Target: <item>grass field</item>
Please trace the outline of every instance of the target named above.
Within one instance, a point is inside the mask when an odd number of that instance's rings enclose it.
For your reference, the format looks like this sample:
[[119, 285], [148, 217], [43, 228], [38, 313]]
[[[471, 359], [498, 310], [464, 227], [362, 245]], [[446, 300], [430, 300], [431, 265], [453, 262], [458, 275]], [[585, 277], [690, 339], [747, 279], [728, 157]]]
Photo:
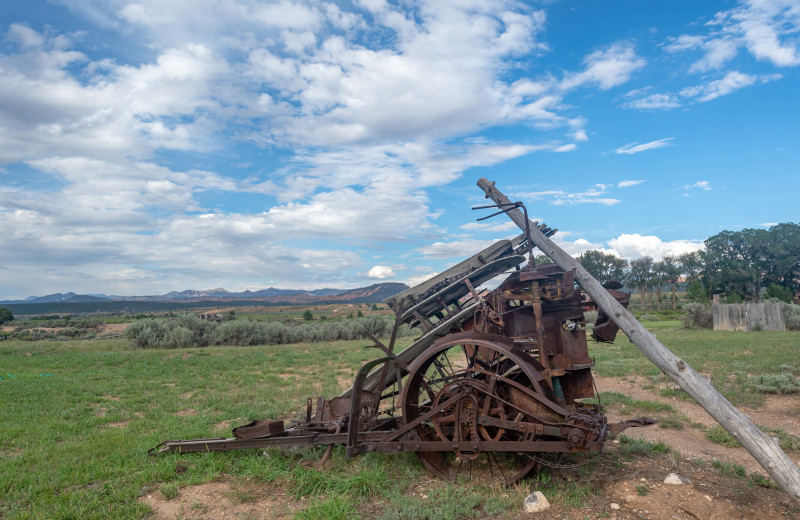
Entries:
[[[482, 488], [478, 483], [434, 486], [425, 500], [407, 492], [414, 483], [429, 478], [413, 455], [370, 455], [350, 460], [337, 449], [328, 469], [321, 472], [299, 464], [303, 460], [318, 461], [321, 450], [289, 454], [271, 452], [266, 458], [258, 451], [148, 457], [146, 451], [165, 439], [228, 436], [232, 427], [257, 418], [289, 418], [301, 415], [306, 397], [334, 396], [349, 385], [354, 373], [364, 361], [376, 357], [376, 350], [363, 349], [364, 341], [323, 344], [166, 350], [129, 350], [125, 339], [100, 341], [0, 343], [0, 497], [0, 518], [144, 518], [150, 511], [138, 498], [147, 493], [176, 494], [182, 486], [215, 480], [223, 475], [236, 481], [276, 482], [294, 497], [321, 497], [295, 513], [296, 518], [438, 518], [503, 517], [502, 511], [518, 507], [528, 488], [523, 485], [510, 490]], [[800, 345], [800, 333], [732, 333], [680, 330], [677, 322], [656, 322], [654, 330], [662, 342], [697, 369], [724, 383], [722, 390], [737, 403], [757, 403], [762, 394], [752, 382], [762, 375], [797, 374], [796, 351]], [[615, 344], [592, 347], [600, 375], [657, 374], [658, 372], [622, 334]], [[582, 475], [577, 469], [568, 480], [553, 478], [551, 495], [578, 503], [597, 492], [594, 479], [574, 480]]]

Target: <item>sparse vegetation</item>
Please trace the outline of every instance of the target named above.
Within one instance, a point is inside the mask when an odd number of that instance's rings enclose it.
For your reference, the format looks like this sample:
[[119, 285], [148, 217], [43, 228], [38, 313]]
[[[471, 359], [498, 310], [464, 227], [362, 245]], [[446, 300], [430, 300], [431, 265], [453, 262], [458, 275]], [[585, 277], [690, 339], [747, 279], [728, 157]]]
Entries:
[[793, 304], [789, 304], [784, 306], [784, 311], [785, 323], [788, 330], [796, 331], [800, 330], [800, 305]]
[[680, 319], [683, 326], [688, 329], [711, 329], [713, 326], [713, 321], [711, 309], [710, 305], [699, 303], [688, 303], [683, 306], [684, 313]]
[[[394, 322], [390, 317], [378, 315], [341, 321], [328, 321], [316, 324], [308, 323], [299, 324], [278, 322], [263, 322], [247, 320], [239, 320], [229, 321], [218, 324], [202, 320], [193, 315], [181, 315], [174, 319], [162, 320], [149, 319], [132, 323], [126, 330], [126, 335], [133, 349], [204, 347], [210, 345], [246, 346], [259, 345], [276, 345], [309, 342], [324, 342], [361, 339], [366, 338], [368, 333], [377, 336], [387, 336]], [[410, 329], [403, 327], [400, 332], [401, 336], [410, 334]]]

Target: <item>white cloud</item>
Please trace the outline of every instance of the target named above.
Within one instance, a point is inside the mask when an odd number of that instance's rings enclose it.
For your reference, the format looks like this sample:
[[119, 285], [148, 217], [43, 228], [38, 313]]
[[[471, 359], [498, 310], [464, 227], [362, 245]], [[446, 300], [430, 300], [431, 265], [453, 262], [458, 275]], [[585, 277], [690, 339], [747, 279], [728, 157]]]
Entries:
[[782, 74], [758, 75], [752, 75], [743, 73], [736, 71], [730, 71], [721, 79], [715, 80], [696, 86], [686, 88], [681, 90], [680, 94], [685, 97], [691, 97], [696, 98], [700, 102], [706, 102], [731, 93], [745, 87], [757, 84], [761, 84], [782, 78]]
[[366, 275], [368, 278], [377, 279], [381, 279], [379, 280], [394, 278], [396, 274], [390, 266], [376, 265], [369, 270]]
[[412, 276], [408, 278], [404, 281], [408, 286], [413, 287], [422, 283], [433, 277], [438, 275], [440, 273], [434, 272], [429, 272], [424, 274]]
[[690, 71], [703, 72], [721, 68], [736, 57], [743, 47], [756, 59], [770, 62], [779, 67], [795, 66], [800, 64], [800, 53], [796, 36], [800, 28], [800, 11], [795, 0], [748, 0], [740, 1], [735, 8], [718, 12], [711, 21], [706, 24], [709, 29], [709, 35], [683, 35], [671, 38], [662, 46], [667, 52], [672, 53], [701, 50], [704, 55], [691, 66]]
[[618, 183], [617, 187], [619, 188], [623, 188], [635, 186], [644, 182], [646, 182], [643, 180], [625, 180], [627, 181], [622, 181]]
[[728, 62], [735, 58], [738, 53], [737, 42], [729, 38], [724, 38], [714, 39], [704, 42], [703, 46], [705, 52], [704, 56], [693, 64], [689, 69], [690, 72], [705, 72], [709, 70], [718, 69], [722, 67]]
[[445, 242], [436, 242], [427, 246], [422, 247], [420, 251], [425, 257], [442, 259], [451, 258], [456, 258], [465, 259], [479, 252], [495, 242], [493, 240], [464, 239], [464, 240]]
[[589, 140], [589, 139], [585, 130], [579, 130], [570, 134], [569, 134], [572, 139], [577, 142], [585, 142]]
[[668, 38], [668, 43], [662, 44], [662, 46], [668, 53], [675, 53], [698, 48], [704, 43], [705, 39], [703, 36], [681, 35], [681, 36]]
[[629, 260], [639, 258], [645, 256], [649, 256], [656, 260], [660, 260], [669, 255], [677, 256], [684, 253], [700, 250], [703, 246], [703, 242], [695, 240], [677, 240], [665, 242], [656, 236], [650, 235], [643, 236], [639, 234], [622, 234], [616, 238], [608, 240], [608, 244], [618, 256]]
[[602, 90], [606, 90], [624, 83], [629, 80], [633, 72], [645, 66], [646, 61], [637, 55], [632, 45], [625, 42], [617, 42], [603, 50], [598, 50], [585, 57], [583, 61], [586, 68], [583, 72], [569, 74], [561, 81], [560, 86], [563, 90], [568, 90], [589, 84], [595, 84]]
[[473, 231], [499, 233], [511, 231], [515, 231], [518, 229], [514, 222], [507, 221], [507, 222], [498, 223], [476, 222], [472, 222], [459, 226], [459, 228], [468, 231]]
[[563, 205], [590, 204], [598, 204], [608, 206], [618, 204], [621, 200], [604, 196], [610, 186], [602, 184], [596, 184], [595, 186], [581, 192], [571, 192], [560, 190], [550, 190], [538, 192], [530, 192], [514, 193], [513, 198], [522, 200], [531, 201], [546, 199], [550, 199], [551, 204], [558, 206]]
[[683, 188], [684, 192], [683, 196], [689, 196], [689, 192], [693, 190], [711, 191], [713, 189], [708, 181], [698, 181], [693, 184], [689, 185], [684, 185]]
[[674, 138], [670, 137], [642, 144], [634, 143], [627, 144], [612, 151], [617, 154], [624, 154], [629, 155], [639, 153], [650, 150], [671, 146]]
[[648, 110], [662, 110], [676, 108], [682, 106], [678, 98], [672, 94], [663, 94], [657, 93], [623, 103], [620, 106], [627, 109]]

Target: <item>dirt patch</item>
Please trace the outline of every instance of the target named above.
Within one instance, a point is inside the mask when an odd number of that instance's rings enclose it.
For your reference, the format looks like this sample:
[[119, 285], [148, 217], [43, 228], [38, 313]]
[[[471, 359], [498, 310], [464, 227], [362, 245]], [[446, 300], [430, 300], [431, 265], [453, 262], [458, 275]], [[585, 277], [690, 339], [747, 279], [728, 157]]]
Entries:
[[183, 417], [184, 416], [194, 416], [199, 415], [197, 411], [193, 409], [185, 409], [174, 413], [174, 415]]
[[[745, 497], [739, 497], [735, 501], [720, 494], [718, 489], [721, 482], [716, 482], [714, 476], [705, 476], [699, 475], [692, 482], [682, 485], [672, 485], [643, 478], [636, 480], [619, 482], [607, 490], [606, 497], [609, 501], [607, 510], [611, 512], [618, 511], [620, 518], [630, 514], [636, 518], [649, 518], [653, 520], [698, 519], [729, 520], [747, 518], [781, 518], [787, 504], [770, 503], [769, 498], [765, 503], [755, 492]], [[619, 510], [613, 509], [611, 504], [618, 504]]]
[[[765, 475], [767, 474], [754, 458], [742, 447], [729, 447], [713, 443], [708, 439], [704, 430], [718, 423], [705, 410], [692, 400], [661, 396], [656, 391], [642, 388], [653, 383], [649, 379], [641, 377], [609, 378], [595, 376], [599, 392], [616, 392], [627, 395], [635, 399], [667, 403], [700, 428], [685, 424], [681, 430], [665, 428], [658, 425], [645, 428], [634, 428], [626, 430], [625, 434], [631, 437], [645, 439], [652, 442], [661, 441], [678, 451], [685, 457], [690, 458], [697, 457], [706, 460], [716, 459], [742, 465], [749, 471]], [[800, 396], [790, 395], [788, 396], [766, 396], [764, 405], [756, 409], [742, 407], [740, 410], [749, 415], [754, 422], [759, 425], [782, 429], [793, 435], [800, 436]], [[643, 414], [638, 411], [625, 412], [617, 409], [613, 409], [608, 412], [609, 422], [614, 422]], [[800, 462], [800, 455], [796, 452], [788, 452], [789, 457], [796, 462]]]
[[232, 435], [232, 429], [233, 425], [239, 426], [245, 423], [245, 419], [239, 418], [226, 420], [215, 424], [214, 423], [213, 430], [216, 433], [225, 433], [228, 435]]
[[19, 449], [12, 449], [8, 450], [0, 450], [0, 458], [12, 459], [17, 457], [23, 454], [25, 450]]
[[98, 331], [98, 335], [103, 336], [119, 335], [124, 334], [127, 327], [128, 327], [129, 323], [107, 323], [102, 326]]
[[304, 504], [295, 500], [283, 491], [272, 486], [252, 483], [234, 484], [226, 482], [213, 482], [181, 488], [177, 496], [167, 500], [160, 491], [155, 491], [141, 498], [142, 502], [150, 506], [153, 511], [152, 520], [173, 520], [177, 518], [188, 520], [197, 519], [205, 519], [209, 520], [238, 518], [259, 519], [281, 519], [290, 518], [294, 512], [302, 508]]

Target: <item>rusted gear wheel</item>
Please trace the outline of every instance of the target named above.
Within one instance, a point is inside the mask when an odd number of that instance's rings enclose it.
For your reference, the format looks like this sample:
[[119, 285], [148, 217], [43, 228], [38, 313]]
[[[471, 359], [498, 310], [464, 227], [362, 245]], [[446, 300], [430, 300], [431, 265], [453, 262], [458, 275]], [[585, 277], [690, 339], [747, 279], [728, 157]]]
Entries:
[[520, 432], [503, 429], [497, 426], [480, 424], [479, 416], [503, 420], [518, 414], [521, 410], [513, 408], [512, 386], [519, 385], [542, 394], [541, 378], [531, 357], [509, 344], [505, 337], [479, 333], [459, 333], [442, 338], [420, 355], [410, 367], [410, 374], [404, 386], [401, 402], [403, 411], [402, 422], [407, 424], [434, 408], [462, 396], [428, 420], [424, 421], [414, 429], [422, 441], [445, 441], [458, 444], [459, 448], [452, 451], [421, 451], [417, 453], [423, 463], [435, 476], [448, 480], [453, 480], [461, 477], [510, 485], [525, 477], [539, 464], [523, 453], [483, 451], [471, 449], [478, 444], [472, 441], [509, 441], [522, 440]]

